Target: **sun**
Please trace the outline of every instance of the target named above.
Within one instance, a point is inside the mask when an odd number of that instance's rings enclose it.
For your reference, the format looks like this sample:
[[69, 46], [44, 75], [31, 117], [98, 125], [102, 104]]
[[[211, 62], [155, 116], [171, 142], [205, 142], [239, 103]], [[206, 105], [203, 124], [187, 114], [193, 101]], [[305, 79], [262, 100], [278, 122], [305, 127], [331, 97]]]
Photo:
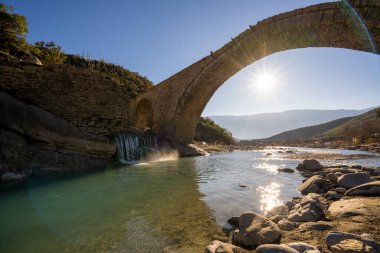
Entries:
[[275, 87], [277, 82], [276, 77], [273, 73], [263, 72], [257, 74], [254, 79], [254, 87], [260, 92], [265, 93], [269, 93], [273, 91]]

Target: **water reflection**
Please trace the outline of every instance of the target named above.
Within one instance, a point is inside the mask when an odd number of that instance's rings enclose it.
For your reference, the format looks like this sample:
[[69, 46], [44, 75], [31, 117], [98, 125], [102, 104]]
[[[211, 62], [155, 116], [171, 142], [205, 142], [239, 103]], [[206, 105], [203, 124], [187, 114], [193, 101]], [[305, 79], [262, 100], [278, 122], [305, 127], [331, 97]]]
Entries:
[[266, 213], [273, 208], [283, 203], [280, 199], [281, 185], [278, 183], [273, 182], [266, 186], [260, 186], [256, 189], [260, 194], [260, 210], [265, 213]]

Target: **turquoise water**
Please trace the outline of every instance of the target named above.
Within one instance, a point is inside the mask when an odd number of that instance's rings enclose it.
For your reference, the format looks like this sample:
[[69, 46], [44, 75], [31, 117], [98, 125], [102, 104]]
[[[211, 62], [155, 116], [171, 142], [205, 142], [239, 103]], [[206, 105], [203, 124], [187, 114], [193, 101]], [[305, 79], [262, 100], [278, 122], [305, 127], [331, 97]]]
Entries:
[[[275, 153], [271, 156], [265, 156], [266, 151], [220, 153], [205, 157], [190, 158], [121, 167], [110, 167], [98, 172], [86, 173], [73, 173], [31, 178], [22, 185], [0, 187], [0, 252], [14, 253], [33, 252], [160, 252], [166, 247], [177, 247], [180, 252], [202, 252], [213, 234], [220, 233], [220, 228], [228, 218], [247, 210], [263, 213], [269, 209], [298, 195], [296, 189], [302, 179], [298, 173], [277, 173], [277, 167], [295, 167], [299, 161], [285, 159], [282, 155]], [[362, 159], [358, 163], [380, 166], [380, 158]]]

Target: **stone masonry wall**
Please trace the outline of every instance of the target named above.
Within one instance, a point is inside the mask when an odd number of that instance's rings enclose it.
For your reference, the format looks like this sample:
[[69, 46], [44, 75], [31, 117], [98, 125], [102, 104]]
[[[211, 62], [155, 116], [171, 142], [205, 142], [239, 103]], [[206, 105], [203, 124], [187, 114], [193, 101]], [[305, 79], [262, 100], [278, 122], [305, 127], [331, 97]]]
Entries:
[[54, 114], [72, 123], [83, 131], [103, 136], [111, 136], [121, 131], [127, 127], [128, 123], [128, 105], [131, 99], [129, 95], [126, 87], [121, 87], [104, 74], [80, 68], [75, 68], [64, 65], [50, 65], [40, 66], [24, 63], [17, 59], [0, 53], [0, 91], [4, 92], [26, 103], [37, 106]]

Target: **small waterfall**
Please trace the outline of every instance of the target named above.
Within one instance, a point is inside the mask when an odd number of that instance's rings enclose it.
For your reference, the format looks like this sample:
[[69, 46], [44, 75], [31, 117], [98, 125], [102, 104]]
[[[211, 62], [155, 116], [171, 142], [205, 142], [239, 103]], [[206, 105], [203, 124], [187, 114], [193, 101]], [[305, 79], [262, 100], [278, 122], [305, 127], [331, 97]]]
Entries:
[[158, 153], [159, 151], [158, 144], [158, 140], [156, 136], [150, 135], [141, 135], [121, 134], [116, 137], [117, 153], [117, 157], [120, 162], [127, 163], [134, 163], [138, 161], [144, 160], [148, 155]]

